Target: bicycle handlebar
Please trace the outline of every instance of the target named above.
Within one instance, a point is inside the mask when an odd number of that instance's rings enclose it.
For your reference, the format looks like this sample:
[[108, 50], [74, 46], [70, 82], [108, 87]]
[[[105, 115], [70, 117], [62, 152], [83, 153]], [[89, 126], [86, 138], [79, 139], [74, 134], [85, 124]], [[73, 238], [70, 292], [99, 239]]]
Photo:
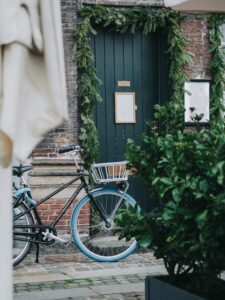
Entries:
[[59, 148], [58, 152], [60, 153], [64, 153], [69, 152], [75, 150], [75, 146], [73, 145], [69, 145], [71, 146], [61, 147]]
[[60, 153], [64, 153], [72, 151], [76, 151], [78, 153], [84, 151], [79, 147], [81, 146], [69, 145], [71, 146], [61, 147], [59, 148], [58, 152]]

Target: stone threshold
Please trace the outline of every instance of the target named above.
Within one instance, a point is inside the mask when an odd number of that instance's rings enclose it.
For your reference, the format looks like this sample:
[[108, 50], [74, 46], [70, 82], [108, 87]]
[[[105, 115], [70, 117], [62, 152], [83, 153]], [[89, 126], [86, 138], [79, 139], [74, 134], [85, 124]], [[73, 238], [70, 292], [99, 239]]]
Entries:
[[[36, 176], [76, 176], [77, 172], [75, 164], [73, 159], [63, 158], [55, 158], [51, 159], [41, 158], [36, 158], [32, 160], [32, 164], [34, 168], [33, 170], [29, 172], [29, 176], [33, 177]], [[88, 173], [85, 169], [85, 175], [88, 175]], [[80, 166], [83, 167], [83, 163], [81, 163]]]

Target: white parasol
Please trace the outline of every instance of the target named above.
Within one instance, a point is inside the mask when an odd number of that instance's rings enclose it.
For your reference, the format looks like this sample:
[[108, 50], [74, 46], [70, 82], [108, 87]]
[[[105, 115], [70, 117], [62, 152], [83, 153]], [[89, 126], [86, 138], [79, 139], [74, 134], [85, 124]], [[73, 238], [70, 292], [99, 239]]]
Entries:
[[193, 11], [212, 12], [225, 12], [225, 1], [223, 0], [176, 0], [164, 0], [164, 3], [166, 7], [170, 7], [176, 10], [185, 11]]
[[25, 159], [37, 143], [42, 139], [43, 135], [61, 123], [67, 116], [66, 91], [61, 23], [60, 4], [59, 0], [0, 0], [0, 123], [0, 179], [1, 201], [0, 219], [0, 234], [2, 241], [0, 259], [0, 281], [1, 299], [12, 300], [12, 276], [11, 263], [12, 259], [11, 246], [12, 241], [11, 232], [11, 176], [10, 163], [13, 152], [18, 159]]

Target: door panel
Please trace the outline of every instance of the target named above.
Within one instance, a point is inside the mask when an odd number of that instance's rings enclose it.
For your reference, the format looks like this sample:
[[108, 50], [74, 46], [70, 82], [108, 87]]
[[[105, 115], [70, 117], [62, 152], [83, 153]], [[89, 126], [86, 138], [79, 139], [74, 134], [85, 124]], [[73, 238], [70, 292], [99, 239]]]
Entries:
[[[119, 161], [124, 159], [124, 153], [128, 137], [138, 141], [141, 135], [147, 128], [146, 122], [152, 120], [154, 115], [153, 105], [157, 103], [163, 103], [169, 99], [171, 92], [168, 83], [168, 78], [169, 68], [167, 56], [165, 52], [167, 47], [166, 36], [160, 31], [145, 36], [140, 32], [133, 34], [128, 33], [124, 34], [110, 32], [104, 29], [99, 31], [97, 35], [92, 37], [90, 42], [95, 58], [95, 64], [97, 71], [97, 76], [101, 79], [103, 83], [100, 87], [100, 93], [104, 101], [97, 106], [95, 113], [95, 120], [99, 135], [100, 147], [100, 151], [99, 162]], [[138, 108], [136, 112], [136, 123], [132, 124], [115, 124], [115, 107], [114, 92], [135, 92], [135, 101]], [[150, 199], [142, 183], [136, 179], [131, 178], [129, 192], [141, 205], [148, 212], [157, 205], [157, 201]], [[118, 81], [130, 81], [130, 87], [118, 87]]]

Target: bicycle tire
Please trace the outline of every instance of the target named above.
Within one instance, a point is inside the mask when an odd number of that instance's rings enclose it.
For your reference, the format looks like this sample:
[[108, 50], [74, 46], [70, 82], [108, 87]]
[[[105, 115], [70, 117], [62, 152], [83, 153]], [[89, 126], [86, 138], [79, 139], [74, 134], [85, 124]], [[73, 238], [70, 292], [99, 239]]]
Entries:
[[[118, 239], [119, 233], [115, 234], [116, 227], [113, 221], [110, 228], [106, 228], [105, 222], [100, 220], [99, 212], [91, 206], [91, 202], [89, 196], [87, 195], [80, 200], [74, 210], [71, 219], [71, 229], [73, 240], [82, 252], [89, 257], [97, 261], [108, 262], [121, 260], [131, 254], [137, 248], [137, 243], [135, 239], [128, 241], [124, 239], [120, 240]], [[118, 201], [121, 197], [123, 193], [117, 190], [111, 189], [104, 189], [91, 192], [94, 198], [102, 207], [107, 214], [108, 217], [113, 208]], [[132, 211], [136, 203], [136, 202], [129, 194], [125, 194], [121, 204], [119, 208], [123, 208], [128, 203]]]
[[[32, 244], [32, 242], [23, 241], [19, 241], [14, 239], [14, 233], [23, 232], [29, 232], [34, 231], [30, 228], [31, 229], [23, 229], [13, 228], [13, 265], [14, 267], [20, 263], [28, 254], [31, 248]], [[13, 225], [33, 225], [34, 223], [33, 218], [30, 212], [28, 212], [23, 216], [14, 221], [13, 219]], [[20, 203], [17, 207], [13, 209], [13, 215], [15, 216], [26, 211], [28, 208], [26, 204], [22, 203]], [[23, 234], [20, 236], [24, 238]]]

